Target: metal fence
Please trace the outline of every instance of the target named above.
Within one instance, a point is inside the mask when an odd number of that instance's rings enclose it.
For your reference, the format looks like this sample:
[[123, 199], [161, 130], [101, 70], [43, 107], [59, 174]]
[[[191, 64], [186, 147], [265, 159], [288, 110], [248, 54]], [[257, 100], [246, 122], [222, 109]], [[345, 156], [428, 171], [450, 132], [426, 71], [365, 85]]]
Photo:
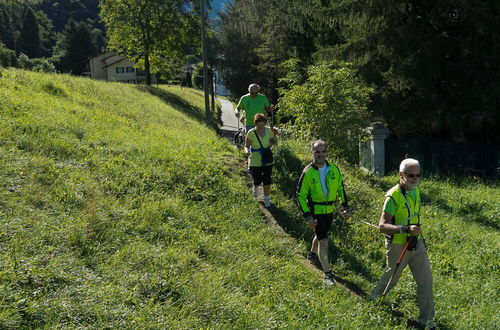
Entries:
[[390, 138], [385, 140], [385, 166], [386, 172], [397, 171], [400, 163], [403, 158], [410, 157], [419, 160], [423, 171], [434, 173], [445, 174], [455, 173], [466, 175], [473, 175], [483, 177], [498, 177], [500, 174], [500, 147], [495, 145], [489, 145], [479, 142], [462, 142], [464, 143], [434, 141], [429, 137], [416, 137], [414, 138]]

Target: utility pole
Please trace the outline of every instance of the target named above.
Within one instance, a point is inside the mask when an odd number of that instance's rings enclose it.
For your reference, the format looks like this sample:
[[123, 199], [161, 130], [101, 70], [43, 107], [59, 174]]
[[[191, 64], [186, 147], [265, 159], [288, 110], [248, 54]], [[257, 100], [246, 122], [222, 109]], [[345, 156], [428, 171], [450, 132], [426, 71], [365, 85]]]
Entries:
[[206, 35], [205, 31], [206, 21], [206, 17], [205, 0], [200, 0], [201, 8], [201, 23], [202, 45], [202, 50], [203, 72], [203, 83], [204, 87], [205, 105], [205, 111], [206, 121], [207, 125], [210, 125], [211, 120], [209, 101], [209, 84], [208, 79], [207, 58], [207, 54]]

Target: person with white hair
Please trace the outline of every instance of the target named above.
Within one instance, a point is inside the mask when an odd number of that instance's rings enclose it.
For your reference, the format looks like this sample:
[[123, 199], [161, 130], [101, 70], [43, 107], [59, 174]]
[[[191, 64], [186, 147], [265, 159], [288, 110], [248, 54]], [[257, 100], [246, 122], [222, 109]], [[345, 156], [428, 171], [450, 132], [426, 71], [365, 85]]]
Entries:
[[[249, 85], [248, 90], [249, 93], [241, 97], [235, 110], [235, 115], [239, 118], [241, 122], [245, 124], [246, 132], [255, 127], [254, 118], [256, 114], [261, 113], [265, 115], [269, 112], [271, 112], [275, 109], [273, 105], [270, 104], [268, 98], [263, 94], [259, 93], [260, 87], [258, 84], [253, 83]], [[242, 109], [244, 112], [244, 118], [240, 116]]]
[[384, 205], [379, 224], [379, 230], [386, 235], [386, 258], [387, 268], [375, 287], [367, 298], [372, 301], [380, 296], [384, 297], [397, 283], [405, 267], [409, 266], [415, 281], [419, 308], [419, 317], [418, 321], [421, 328], [434, 328], [434, 307], [431, 270], [424, 240], [422, 236], [422, 228], [420, 220], [421, 213], [420, 192], [418, 187], [421, 173], [419, 161], [409, 158], [402, 160], [399, 169], [399, 183], [386, 192]]

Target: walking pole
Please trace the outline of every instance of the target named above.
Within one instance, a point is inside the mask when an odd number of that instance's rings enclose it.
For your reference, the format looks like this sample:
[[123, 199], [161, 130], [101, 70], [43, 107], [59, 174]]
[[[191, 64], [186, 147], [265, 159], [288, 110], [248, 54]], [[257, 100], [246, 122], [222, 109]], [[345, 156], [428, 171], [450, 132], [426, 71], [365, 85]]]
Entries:
[[238, 114], [237, 119], [237, 133], [236, 145], [239, 152], [239, 157], [241, 153], [240, 150], [241, 147], [240, 142], [241, 137], [240, 136], [241, 132], [240, 131], [240, 118]]
[[371, 223], [361, 220], [360, 221], [360, 222], [369, 226], [373, 227], [377, 229], [379, 229], [379, 227]]
[[[274, 123], [274, 108], [271, 112], [271, 127], [273, 127]], [[274, 106], [272, 103], [271, 106]]]
[[306, 229], [300, 236], [293, 245], [281, 258], [282, 259], [284, 259], [296, 246], [303, 237], [305, 234], [309, 229]]
[[414, 236], [410, 236], [410, 237], [407, 241], [398, 260], [397, 261], [395, 268], [392, 274], [382, 295], [382, 300], [386, 296], [388, 289], [397, 270], [398, 269], [401, 262], [410, 243], [413, 240]]

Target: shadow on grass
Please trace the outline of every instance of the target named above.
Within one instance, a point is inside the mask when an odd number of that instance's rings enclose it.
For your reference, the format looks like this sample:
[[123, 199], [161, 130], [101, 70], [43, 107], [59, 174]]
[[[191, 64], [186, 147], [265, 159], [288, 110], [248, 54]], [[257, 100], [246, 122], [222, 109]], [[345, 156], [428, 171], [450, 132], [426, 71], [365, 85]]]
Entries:
[[275, 161], [273, 179], [275, 184], [284, 195], [290, 198], [294, 198], [296, 193], [297, 185], [304, 166], [300, 160], [300, 159], [295, 156], [292, 150], [287, 147], [278, 146], [278, 147], [275, 151]]
[[[329, 255], [334, 265], [340, 258], [347, 266], [349, 270], [361, 276], [372, 283], [378, 280], [378, 276], [373, 274], [371, 270], [363, 263], [357, 255], [355, 250], [349, 249], [348, 245], [351, 240], [351, 236], [356, 234], [350, 226], [341, 216], [342, 215], [336, 213], [329, 235], [330, 242], [329, 249]], [[340, 244], [336, 245], [338, 241]]]
[[489, 217], [483, 213], [487, 210], [484, 203], [478, 202], [472, 201], [474, 202], [467, 202], [463, 205], [457, 210], [457, 214], [461, 216], [463, 220], [470, 222], [474, 222], [483, 226], [498, 230], [500, 229], [500, 224], [498, 220], [494, 220], [493, 217]]
[[[500, 229], [500, 222], [487, 214], [489, 206], [488, 203], [477, 201], [464, 201], [462, 205], [457, 208], [452, 207], [445, 198], [438, 197], [441, 192], [439, 187], [431, 186], [421, 191], [421, 197], [423, 201], [427, 201], [439, 208], [448, 213], [453, 213], [459, 216], [463, 220], [469, 222], [473, 222], [485, 227], [496, 230]], [[458, 184], [467, 185], [467, 179], [461, 178], [463, 179], [454, 179]], [[438, 178], [433, 178], [436, 181], [443, 180]]]
[[[136, 88], [142, 92], [146, 92], [150, 94], [159, 98], [159, 99], [173, 107], [174, 109], [179, 111], [196, 120], [201, 123], [206, 124], [206, 119], [204, 110], [198, 107], [192, 105], [182, 98], [174, 94], [160, 88], [151, 86], [140, 85], [136, 85]], [[217, 121], [218, 114], [212, 114], [211, 112], [212, 117], [210, 119], [208, 126], [215, 130], [219, 129], [218, 128], [218, 119]]]

